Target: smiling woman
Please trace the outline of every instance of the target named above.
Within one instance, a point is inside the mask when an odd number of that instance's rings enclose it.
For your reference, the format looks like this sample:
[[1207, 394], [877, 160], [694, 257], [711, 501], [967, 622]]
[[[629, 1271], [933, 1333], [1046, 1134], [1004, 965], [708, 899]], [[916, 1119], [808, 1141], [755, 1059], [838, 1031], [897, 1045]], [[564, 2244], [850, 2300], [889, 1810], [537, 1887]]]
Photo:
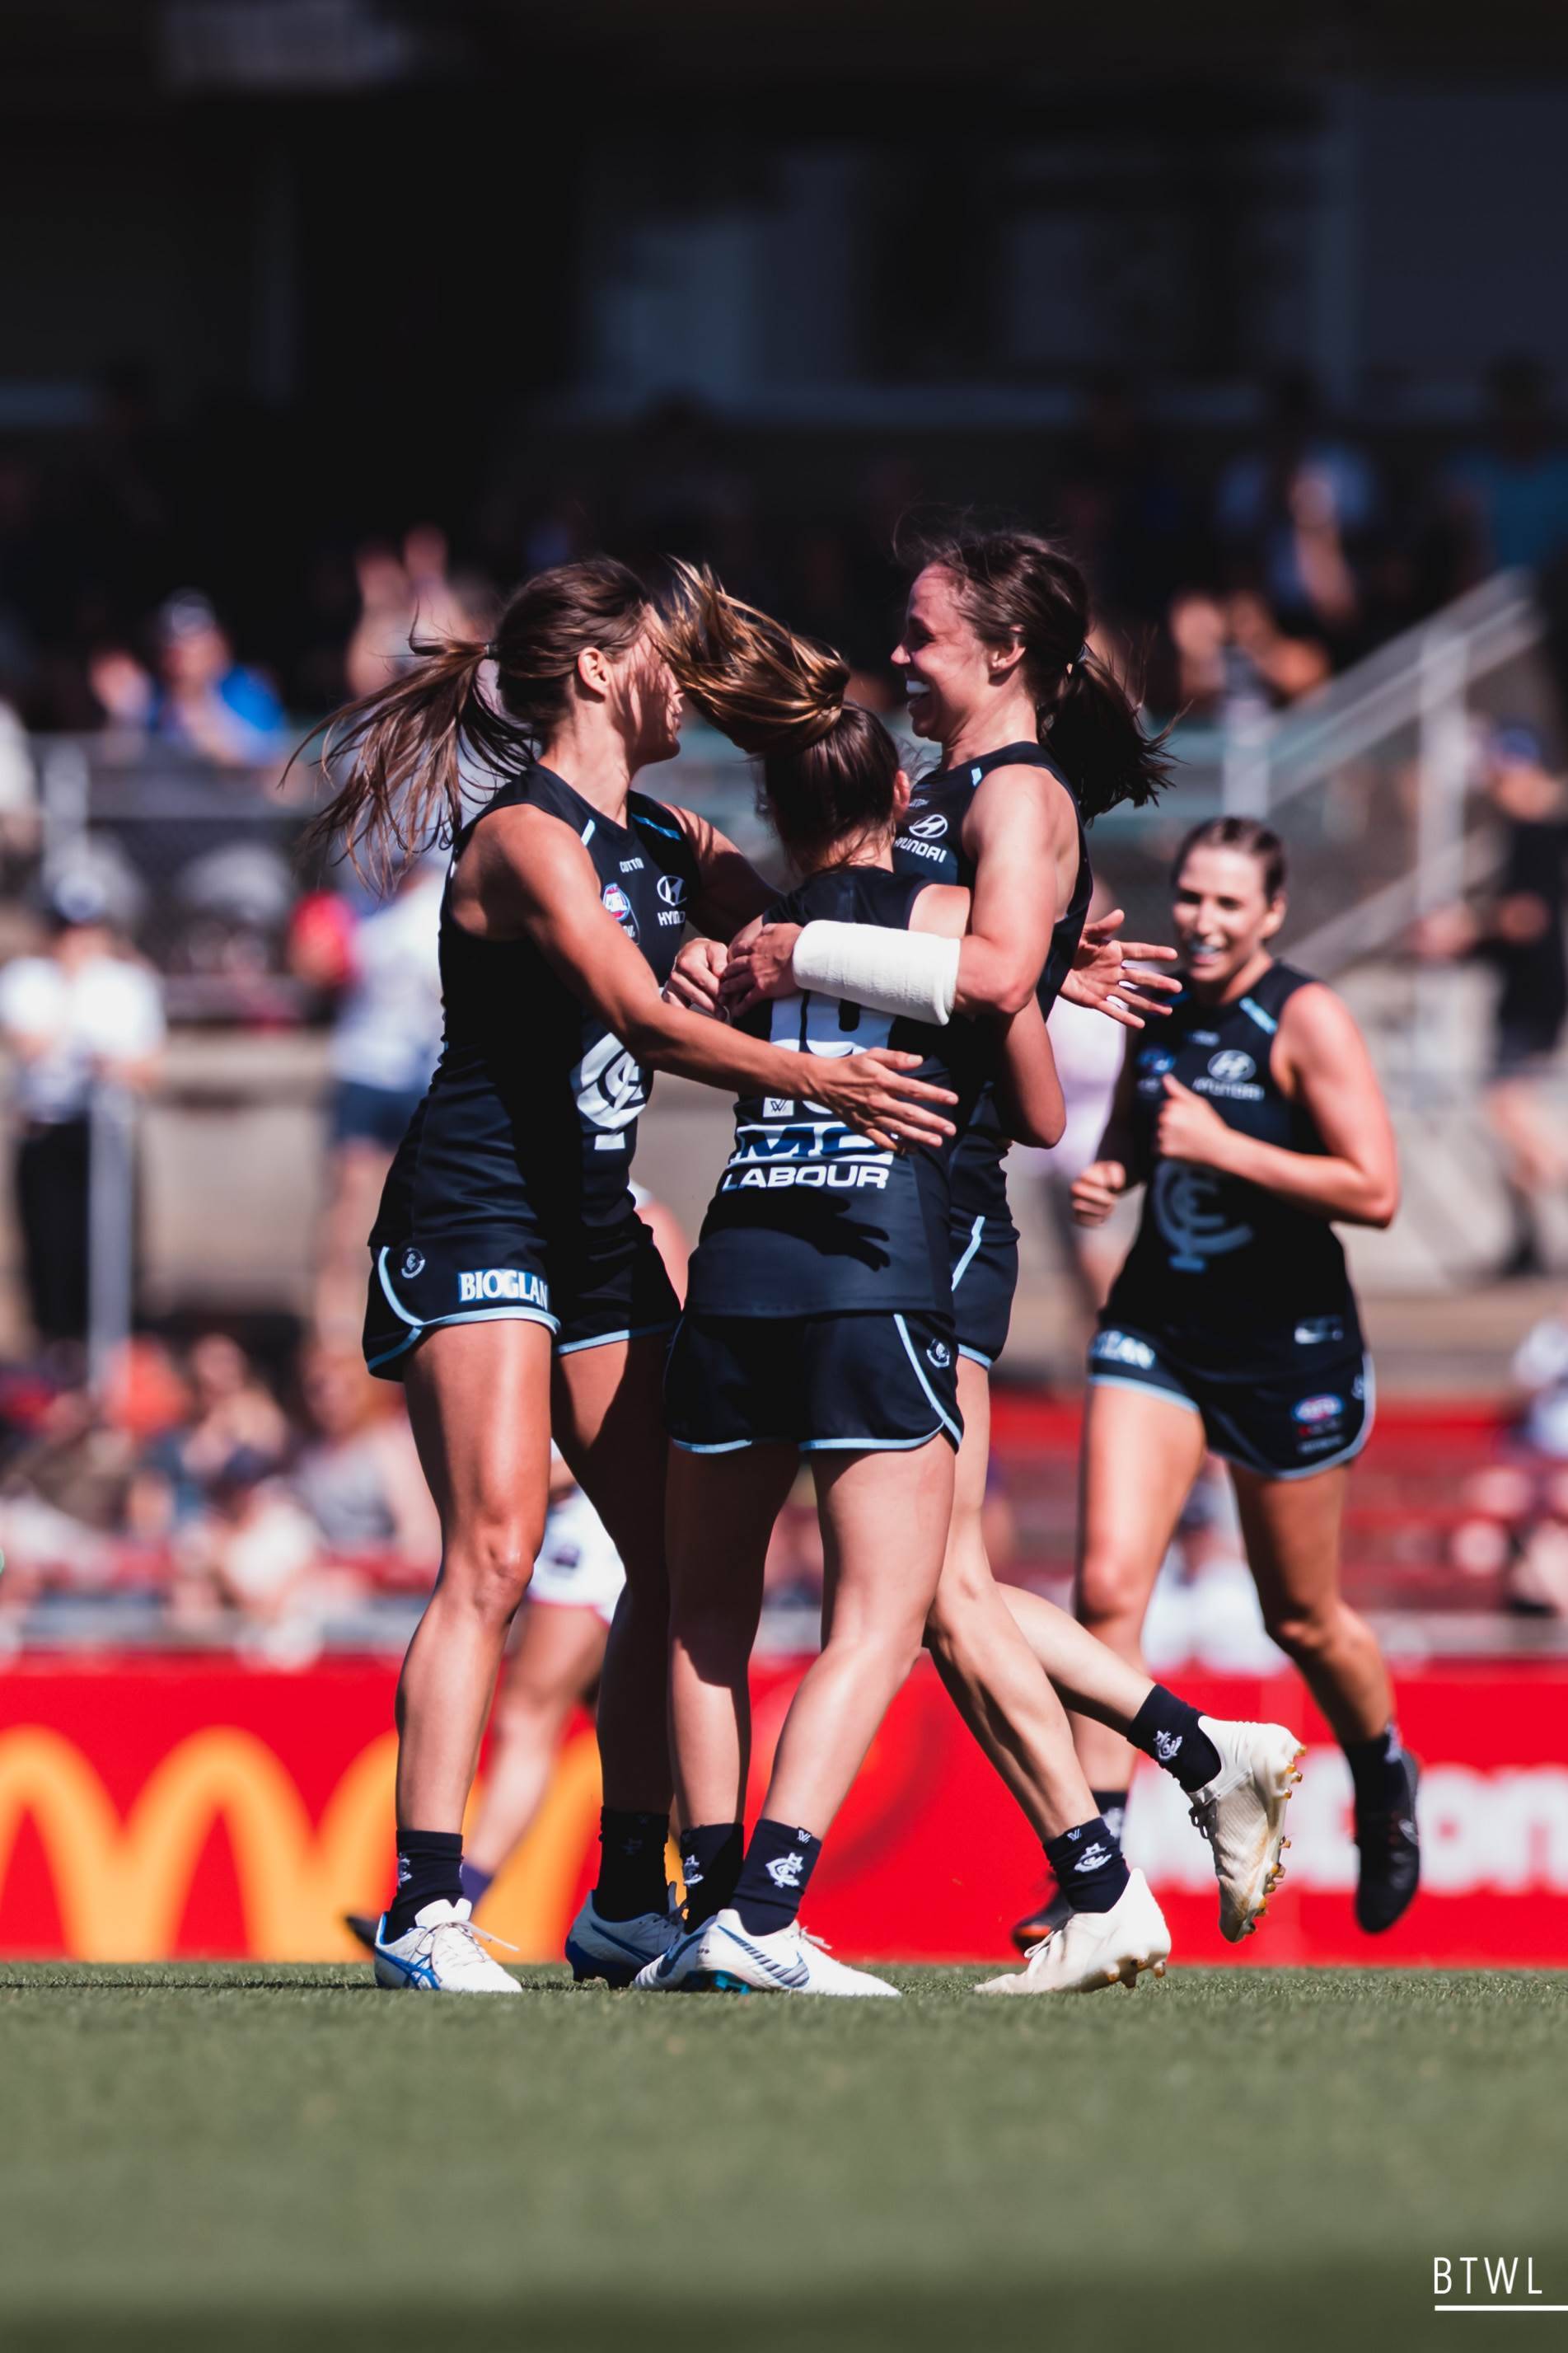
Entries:
[[[1110, 1296], [1089, 1357], [1079, 1599], [1082, 1621], [1133, 1665], [1156, 1573], [1206, 1447], [1231, 1464], [1247, 1553], [1270, 1633], [1299, 1666], [1351, 1763], [1361, 1859], [1356, 1919], [1373, 1933], [1389, 1928], [1414, 1899], [1419, 1877], [1415, 1768], [1396, 1737], [1391, 1681], [1373, 1632], [1340, 1595], [1340, 1529], [1350, 1465], [1371, 1434], [1373, 1378], [1334, 1221], [1384, 1227], [1398, 1206], [1394, 1135], [1371, 1060], [1350, 1012], [1330, 990], [1270, 953], [1286, 916], [1284, 846], [1253, 819], [1219, 818], [1189, 833], [1172, 870], [1173, 913], [1187, 984], [1158, 1043], [1131, 1042], [1100, 1155], [1073, 1187], [1077, 1218], [1094, 1225], [1136, 1184], [1148, 1184], [1138, 1237]], [[1126, 1790], [1131, 1757], [1110, 1728], [1082, 1723], [1079, 1747], [1091, 1778], [1115, 1796]]]

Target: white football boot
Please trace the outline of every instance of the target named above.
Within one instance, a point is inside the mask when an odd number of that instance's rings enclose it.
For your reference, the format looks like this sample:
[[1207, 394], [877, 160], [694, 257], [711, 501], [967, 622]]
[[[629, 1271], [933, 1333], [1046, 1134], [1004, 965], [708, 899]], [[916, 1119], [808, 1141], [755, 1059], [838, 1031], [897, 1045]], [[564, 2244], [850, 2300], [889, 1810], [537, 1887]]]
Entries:
[[745, 1929], [735, 1908], [725, 1909], [671, 1949], [666, 1967], [657, 1963], [640, 1972], [635, 1982], [642, 1989], [748, 1991], [861, 1998], [900, 1998], [898, 1989], [880, 1979], [835, 1960], [826, 1945], [795, 1922], [776, 1933], [756, 1934]]
[[1005, 1975], [981, 1984], [975, 1990], [985, 1995], [1025, 1995], [1087, 1992], [1121, 1983], [1132, 1989], [1142, 1970], [1163, 1977], [1172, 1941], [1164, 1917], [1141, 1870], [1130, 1871], [1128, 1886], [1112, 1908], [1103, 1913], [1073, 1912], [1029, 1949], [1023, 1972]]
[[565, 1945], [565, 1957], [578, 1983], [600, 1978], [614, 1989], [628, 1986], [646, 1965], [661, 1957], [683, 1934], [681, 1915], [670, 1889], [668, 1908], [661, 1912], [648, 1912], [626, 1920], [607, 1921], [597, 1912], [591, 1891], [571, 1928]]
[[373, 1950], [375, 1978], [383, 1987], [450, 1993], [518, 1995], [523, 1989], [484, 1948], [481, 1938], [503, 1942], [471, 1924], [469, 1901], [464, 1898], [454, 1904], [441, 1898], [427, 1905], [416, 1915], [414, 1926], [395, 1940], [385, 1941], [385, 1915], [378, 1921]]
[[1294, 1786], [1300, 1781], [1303, 1746], [1297, 1734], [1279, 1725], [1225, 1721], [1201, 1716], [1200, 1725], [1221, 1756], [1220, 1772], [1190, 1796], [1190, 1816], [1211, 1847], [1220, 1895], [1220, 1927], [1226, 1939], [1236, 1943], [1255, 1933], [1273, 1891], [1285, 1875], [1280, 1855], [1289, 1841], [1284, 1835], [1286, 1809]]

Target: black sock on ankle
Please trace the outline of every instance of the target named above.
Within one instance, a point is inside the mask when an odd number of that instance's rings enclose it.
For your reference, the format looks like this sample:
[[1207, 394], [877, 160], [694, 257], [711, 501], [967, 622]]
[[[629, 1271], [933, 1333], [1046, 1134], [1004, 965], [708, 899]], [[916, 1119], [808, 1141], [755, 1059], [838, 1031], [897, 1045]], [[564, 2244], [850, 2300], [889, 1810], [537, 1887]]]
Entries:
[[385, 1936], [389, 1942], [407, 1933], [415, 1925], [417, 1913], [429, 1904], [443, 1899], [454, 1905], [463, 1898], [461, 1832], [434, 1832], [399, 1827], [396, 1836], [397, 1891], [386, 1915]]
[[1221, 1760], [1215, 1744], [1202, 1729], [1198, 1712], [1165, 1687], [1155, 1683], [1126, 1735], [1130, 1742], [1172, 1774], [1189, 1793], [1205, 1786], [1220, 1769]]
[[1120, 1852], [1123, 1847], [1126, 1812], [1129, 1792], [1126, 1787], [1116, 1788], [1096, 1788], [1091, 1793], [1107, 1833], [1115, 1843]]
[[1378, 1813], [1405, 1808], [1408, 1793], [1405, 1767], [1405, 1753], [1400, 1743], [1396, 1723], [1392, 1722], [1381, 1735], [1365, 1741], [1342, 1744], [1353, 1778], [1355, 1808], [1358, 1813]]
[[666, 1846], [668, 1834], [668, 1814], [624, 1810], [605, 1807], [601, 1810], [601, 1862], [593, 1900], [600, 1915], [611, 1921], [622, 1921], [667, 1908]]
[[1061, 1892], [1075, 1911], [1100, 1913], [1110, 1910], [1126, 1889], [1130, 1875], [1119, 1845], [1100, 1814], [1089, 1820], [1044, 1842], [1045, 1854]]
[[758, 1821], [745, 1853], [732, 1899], [743, 1926], [754, 1935], [772, 1934], [787, 1927], [795, 1917], [823, 1842], [804, 1829], [763, 1818]]
[[687, 1892], [685, 1915], [688, 1930], [697, 1928], [731, 1903], [741, 1868], [744, 1844], [743, 1823], [737, 1821], [696, 1826], [682, 1832], [679, 1843]]

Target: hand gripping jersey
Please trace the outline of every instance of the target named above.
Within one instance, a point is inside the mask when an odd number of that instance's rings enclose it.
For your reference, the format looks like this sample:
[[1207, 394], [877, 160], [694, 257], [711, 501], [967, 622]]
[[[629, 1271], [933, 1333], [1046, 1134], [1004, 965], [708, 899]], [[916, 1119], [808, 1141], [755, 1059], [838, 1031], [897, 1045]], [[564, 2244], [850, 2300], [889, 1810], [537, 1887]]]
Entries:
[[1231, 1005], [1205, 1005], [1184, 992], [1156, 1035], [1146, 1031], [1135, 1050], [1138, 1167], [1149, 1178], [1139, 1231], [1101, 1318], [1103, 1328], [1131, 1326], [1164, 1343], [1181, 1361], [1214, 1378], [1246, 1380], [1285, 1369], [1308, 1372], [1359, 1354], [1363, 1342], [1342, 1246], [1331, 1224], [1260, 1187], [1198, 1165], [1159, 1157], [1155, 1138], [1166, 1073], [1207, 1102], [1227, 1124], [1251, 1136], [1294, 1152], [1321, 1153], [1324, 1146], [1308, 1111], [1283, 1094], [1271, 1071], [1271, 1052], [1283, 1006], [1311, 976], [1276, 962], [1248, 994]]
[[[743, 1097], [737, 1102], [734, 1146], [707, 1215], [689, 1274], [688, 1310], [699, 1315], [782, 1318], [861, 1312], [949, 1310], [949, 1167], [953, 1147], [889, 1152], [835, 1118], [811, 1099], [809, 1068], [804, 1068], [798, 1097]], [[741, 1027], [803, 1057], [839, 1057], [882, 1047], [919, 1054], [921, 1079], [954, 1088], [961, 1098], [953, 1124], [961, 1130], [979, 1087], [978, 1041], [973, 1025], [959, 1019], [944, 1028], [899, 1019], [812, 992], [794, 992], [747, 1015]], [[851, 867], [819, 874], [770, 908], [766, 920], [804, 924], [816, 918], [903, 929], [929, 875], [897, 875], [874, 867]]]
[[[445, 1021], [441, 1058], [387, 1177], [371, 1245], [513, 1229], [550, 1234], [613, 1223], [624, 1217], [637, 1123], [652, 1082], [632, 1056], [527, 939], [486, 941], [463, 929], [452, 917], [450, 874], [440, 913], [439, 949]], [[695, 858], [664, 806], [633, 792], [625, 827], [608, 820], [555, 773], [535, 764], [505, 784], [455, 839], [452, 871], [477, 828], [498, 809], [526, 805], [547, 811], [581, 837], [599, 880], [603, 905], [638, 947], [661, 986], [669, 976], [698, 877]]]
[[[992, 770], [1013, 765], [1042, 768], [1057, 779], [1078, 807], [1069, 785], [1038, 742], [1014, 744], [917, 782], [894, 846], [895, 871], [972, 889], [976, 868], [961, 843], [964, 816], [974, 790]], [[986, 1085], [954, 1155], [952, 1180], [953, 1221], [969, 1229], [978, 1217], [1010, 1224], [1003, 1164], [1008, 1145], [990, 1085]], [[1081, 817], [1078, 818], [1079, 863], [1069, 903], [1053, 927], [1049, 953], [1036, 992], [1042, 1011], [1047, 1018], [1078, 951], [1092, 891], [1092, 875]]]

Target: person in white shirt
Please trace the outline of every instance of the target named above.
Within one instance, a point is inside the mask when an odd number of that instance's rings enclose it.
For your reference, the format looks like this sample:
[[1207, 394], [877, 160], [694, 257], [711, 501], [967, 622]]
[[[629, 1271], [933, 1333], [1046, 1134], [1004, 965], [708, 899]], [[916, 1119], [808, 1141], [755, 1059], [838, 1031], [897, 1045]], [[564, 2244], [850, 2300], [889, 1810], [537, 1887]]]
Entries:
[[[329, 976], [341, 987], [329, 1050], [332, 1082], [329, 1113], [330, 1171], [318, 1265], [315, 1321], [319, 1335], [329, 1342], [357, 1341], [363, 1309], [364, 1242], [390, 1161], [424, 1093], [441, 1049], [442, 1019], [437, 936], [445, 881], [445, 859], [437, 855], [411, 862], [401, 871], [391, 896], [355, 923], [346, 940], [333, 943], [331, 954], [342, 963]], [[310, 969], [309, 949], [297, 944], [294, 964], [309, 977], [325, 977], [324, 967]]]
[[40, 1341], [80, 1339], [86, 1334], [88, 1298], [88, 1230], [92, 1099], [95, 1087], [104, 1081], [141, 1092], [154, 1076], [165, 1033], [161, 992], [155, 976], [116, 948], [100, 890], [89, 878], [77, 877], [58, 887], [49, 909], [51, 937], [45, 954], [14, 959], [0, 974], [0, 1034], [14, 1059], [13, 1094], [17, 1121], [16, 1189], [30, 1312]]

